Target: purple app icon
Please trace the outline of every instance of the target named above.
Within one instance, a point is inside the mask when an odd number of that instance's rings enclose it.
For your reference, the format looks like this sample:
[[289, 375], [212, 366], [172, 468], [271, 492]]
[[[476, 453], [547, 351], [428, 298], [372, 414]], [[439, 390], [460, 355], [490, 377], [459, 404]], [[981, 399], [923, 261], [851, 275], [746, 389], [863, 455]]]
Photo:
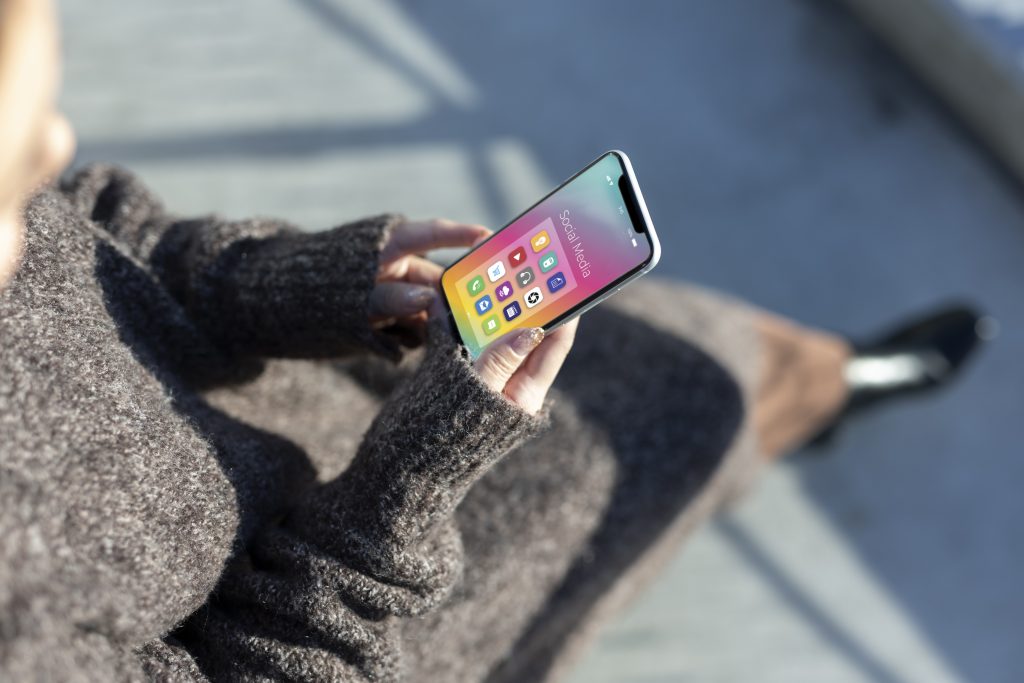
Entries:
[[496, 295], [498, 301], [503, 301], [511, 296], [513, 292], [513, 289], [510, 281], [505, 281], [498, 286], [495, 291]]
[[558, 272], [547, 279], [547, 286], [550, 292], [554, 293], [560, 289], [566, 284], [566, 280], [562, 272]]

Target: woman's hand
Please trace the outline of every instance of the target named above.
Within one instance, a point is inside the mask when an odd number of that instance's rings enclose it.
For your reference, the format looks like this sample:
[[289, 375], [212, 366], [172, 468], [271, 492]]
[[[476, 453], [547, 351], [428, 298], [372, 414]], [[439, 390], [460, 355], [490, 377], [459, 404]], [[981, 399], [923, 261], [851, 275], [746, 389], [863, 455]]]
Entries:
[[415, 345], [423, 340], [428, 311], [439, 297], [439, 282], [443, 268], [423, 257], [426, 252], [444, 247], [471, 247], [491, 235], [491, 231], [484, 226], [456, 223], [445, 218], [425, 221], [405, 222], [394, 227], [381, 252], [377, 283], [370, 296], [369, 304], [371, 321], [377, 329], [390, 328], [406, 345]]
[[545, 336], [541, 328], [524, 328], [510, 332], [487, 347], [475, 362], [475, 368], [486, 385], [501, 393], [528, 413], [535, 414], [542, 408], [545, 397], [573, 344], [578, 322], [576, 318]]
[[[471, 247], [490, 236], [491, 231], [484, 226], [463, 224], [443, 219], [406, 223], [395, 226], [381, 253], [377, 284], [370, 297], [370, 315], [376, 326], [392, 328], [411, 345], [423, 340], [428, 312], [436, 317], [445, 313], [440, 300], [439, 283], [443, 268], [421, 256], [430, 250], [447, 247]], [[531, 414], [538, 412], [573, 343], [578, 321], [574, 320], [546, 336], [540, 328], [525, 328], [512, 331], [488, 346], [473, 365], [485, 384]]]

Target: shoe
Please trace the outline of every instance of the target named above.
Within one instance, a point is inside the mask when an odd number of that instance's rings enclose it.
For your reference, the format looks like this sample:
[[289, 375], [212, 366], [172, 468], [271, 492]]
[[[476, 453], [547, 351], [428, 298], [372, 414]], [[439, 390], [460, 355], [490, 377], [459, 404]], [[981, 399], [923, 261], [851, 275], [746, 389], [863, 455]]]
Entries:
[[808, 444], [819, 447], [830, 441], [841, 424], [853, 416], [894, 398], [931, 391], [950, 382], [982, 343], [996, 337], [999, 323], [969, 306], [959, 305], [946, 307], [899, 327], [868, 343], [852, 344], [855, 354], [847, 361], [844, 371], [849, 390], [847, 402], [831, 423]]

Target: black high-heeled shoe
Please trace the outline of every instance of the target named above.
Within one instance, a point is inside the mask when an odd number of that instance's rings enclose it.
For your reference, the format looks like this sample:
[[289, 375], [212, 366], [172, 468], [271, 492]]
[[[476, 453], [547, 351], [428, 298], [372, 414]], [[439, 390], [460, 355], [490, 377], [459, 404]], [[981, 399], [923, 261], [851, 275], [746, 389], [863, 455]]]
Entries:
[[997, 336], [998, 325], [995, 320], [966, 305], [944, 307], [904, 324], [866, 343], [853, 344], [854, 352], [844, 370], [849, 390], [848, 398], [843, 408], [830, 423], [809, 445], [820, 446], [829, 442], [843, 422], [892, 398], [926, 392], [949, 383], [957, 374], [982, 343]]

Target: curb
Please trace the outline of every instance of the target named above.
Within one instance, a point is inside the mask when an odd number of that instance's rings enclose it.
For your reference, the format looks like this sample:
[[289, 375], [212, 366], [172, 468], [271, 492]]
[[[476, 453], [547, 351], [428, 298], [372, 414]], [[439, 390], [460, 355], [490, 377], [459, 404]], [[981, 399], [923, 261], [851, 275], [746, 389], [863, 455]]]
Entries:
[[1011, 36], [1002, 37], [994, 28], [1000, 20], [1000, 11], [1005, 22], [1010, 14], [1019, 14], [1017, 29], [1024, 33], [1024, 11], [1020, 5], [996, 0], [840, 0], [849, 11], [885, 42], [961, 117], [993, 154], [1003, 161], [1018, 180], [1024, 181], [1024, 61], [1014, 52]]

